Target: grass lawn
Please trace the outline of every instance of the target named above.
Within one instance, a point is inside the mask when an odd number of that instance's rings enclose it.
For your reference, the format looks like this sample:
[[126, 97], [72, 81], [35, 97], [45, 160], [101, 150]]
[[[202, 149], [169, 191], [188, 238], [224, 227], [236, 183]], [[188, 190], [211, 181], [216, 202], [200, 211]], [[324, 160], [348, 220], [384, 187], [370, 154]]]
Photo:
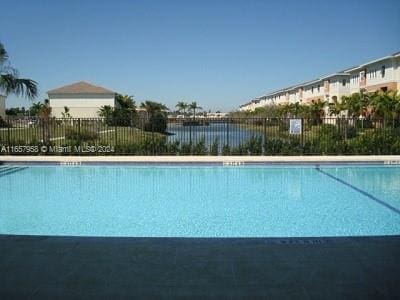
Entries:
[[[98, 137], [88, 142], [88, 144], [99, 145], [115, 145], [118, 140], [118, 144], [133, 143], [140, 141], [146, 138], [161, 137], [164, 135], [157, 133], [153, 134], [150, 132], [146, 132], [140, 129], [131, 127], [119, 127], [103, 125], [93, 125], [91, 124], [87, 126], [81, 124], [80, 133], [88, 132], [96, 134]], [[34, 127], [4, 128], [0, 128], [0, 144], [8, 144], [8, 140], [12, 144], [25, 145], [34, 144], [43, 140], [44, 132], [43, 127], [39, 126]], [[66, 134], [69, 129], [72, 129], [78, 132], [78, 126], [63, 126], [53, 125], [55, 126], [50, 126], [48, 130], [51, 142], [57, 145], [62, 145], [67, 141]]]

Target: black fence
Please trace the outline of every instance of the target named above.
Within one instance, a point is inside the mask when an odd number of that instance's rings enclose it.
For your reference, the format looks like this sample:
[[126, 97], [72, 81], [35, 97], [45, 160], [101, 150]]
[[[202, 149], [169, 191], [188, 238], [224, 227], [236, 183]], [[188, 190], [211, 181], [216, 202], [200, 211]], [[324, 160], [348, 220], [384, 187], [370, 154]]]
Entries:
[[117, 119], [109, 120], [102, 118], [91, 119], [83, 118], [79, 119], [73, 118], [58, 119], [54, 118], [18, 118], [14, 117], [5, 119], [0, 125], [0, 154], [5, 155], [200, 155], [310, 155], [327, 154], [331, 155], [374, 154], [400, 154], [400, 119], [373, 119], [331, 118], [309, 119], [270, 118], [220, 118], [216, 119], [202, 118], [165, 118], [161, 119], [153, 118]]

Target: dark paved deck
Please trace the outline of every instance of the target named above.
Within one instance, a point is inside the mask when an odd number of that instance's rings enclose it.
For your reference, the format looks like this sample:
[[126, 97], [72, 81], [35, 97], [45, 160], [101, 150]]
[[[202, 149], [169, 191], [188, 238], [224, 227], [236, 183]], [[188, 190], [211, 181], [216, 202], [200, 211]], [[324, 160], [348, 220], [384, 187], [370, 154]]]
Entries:
[[134, 298], [150, 299], [155, 298], [193, 298], [238, 299], [242, 298], [295, 299], [400, 299], [400, 236], [392, 237], [297, 239], [157, 239], [135, 238], [86, 238], [5, 236], [0, 238], [0, 299], [31, 298], [43, 299], [74, 298], [103, 298], [107, 299]]

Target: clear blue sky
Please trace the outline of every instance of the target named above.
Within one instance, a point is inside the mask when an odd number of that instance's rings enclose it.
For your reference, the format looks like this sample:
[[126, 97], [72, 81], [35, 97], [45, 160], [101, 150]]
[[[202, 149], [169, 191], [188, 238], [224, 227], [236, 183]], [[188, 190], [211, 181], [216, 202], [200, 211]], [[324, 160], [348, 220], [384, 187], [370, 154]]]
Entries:
[[[38, 81], [40, 90], [39, 100], [45, 99], [47, 90], [81, 80], [86, 80], [124, 94], [133, 94], [138, 102], [148, 99], [165, 102], [171, 109], [180, 100], [191, 101], [195, 100], [206, 109], [227, 111], [235, 109], [243, 102], [269, 91], [324, 75], [379, 57], [387, 55], [400, 50], [400, 0], [382, 0], [290, 1], [286, 0], [272, 1], [253, 0], [201, 1], [101, 1], [8, 1], [0, 0], [0, 39], [8, 51], [13, 65], [19, 70], [21, 75]], [[7, 107], [27, 105], [28, 101], [11, 96], [7, 99]]]

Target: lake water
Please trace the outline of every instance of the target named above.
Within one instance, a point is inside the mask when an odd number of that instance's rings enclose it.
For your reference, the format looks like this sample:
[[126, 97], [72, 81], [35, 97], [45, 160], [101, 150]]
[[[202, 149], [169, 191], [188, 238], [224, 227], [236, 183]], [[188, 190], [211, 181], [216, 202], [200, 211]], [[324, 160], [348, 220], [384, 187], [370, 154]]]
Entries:
[[237, 147], [238, 145], [247, 141], [253, 136], [263, 136], [260, 132], [246, 128], [238, 124], [234, 124], [225, 122], [210, 122], [208, 126], [184, 126], [180, 123], [172, 123], [168, 124], [167, 132], [174, 134], [168, 137], [170, 142], [179, 141], [182, 143], [190, 143], [188, 142], [196, 143], [204, 138], [206, 146], [210, 146], [217, 138], [221, 149], [222, 145], [228, 145], [231, 147]]

